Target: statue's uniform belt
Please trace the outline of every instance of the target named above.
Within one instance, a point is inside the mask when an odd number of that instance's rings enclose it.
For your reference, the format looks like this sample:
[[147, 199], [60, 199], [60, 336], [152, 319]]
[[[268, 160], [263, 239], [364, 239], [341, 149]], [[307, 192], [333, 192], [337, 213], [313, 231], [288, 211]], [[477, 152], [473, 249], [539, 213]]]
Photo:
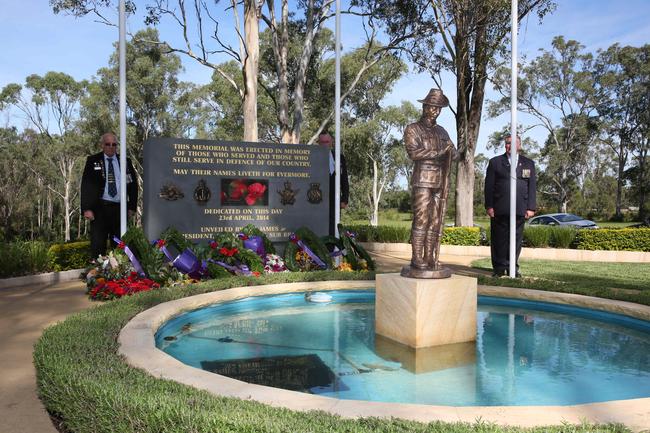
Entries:
[[415, 186], [428, 187], [441, 187], [442, 171], [440, 165], [432, 161], [426, 160], [424, 161], [420, 161], [416, 164], [413, 175], [413, 183]]

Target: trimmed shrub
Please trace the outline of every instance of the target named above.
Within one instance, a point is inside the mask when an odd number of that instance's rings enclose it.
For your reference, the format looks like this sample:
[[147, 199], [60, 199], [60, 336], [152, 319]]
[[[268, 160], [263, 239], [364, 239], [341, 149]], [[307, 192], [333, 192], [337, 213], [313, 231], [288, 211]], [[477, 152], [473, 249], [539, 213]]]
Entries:
[[550, 227], [550, 237], [551, 245], [555, 248], [562, 248], [566, 249], [572, 247], [574, 244], [578, 230], [574, 228], [570, 227]]
[[[405, 243], [410, 243], [411, 227], [393, 226], [347, 225], [343, 228], [356, 234], [356, 240], [363, 242]], [[480, 227], [444, 227], [441, 244], [450, 245], [476, 246], [481, 245], [482, 236]]]
[[481, 229], [478, 227], [444, 227], [441, 244], [446, 245], [471, 246], [477, 246], [481, 245]]
[[540, 248], [546, 248], [550, 246], [551, 242], [551, 227], [525, 227], [523, 234], [523, 245], [527, 247]]
[[650, 252], [650, 228], [624, 228], [622, 229], [610, 229], [582, 230], [578, 231], [576, 238], [576, 245], [578, 249], [589, 250], [606, 250], [629, 251], [639, 251]]
[[374, 242], [397, 243], [408, 243], [410, 240], [410, 233], [411, 231], [409, 227], [395, 226], [389, 226], [385, 225], [381, 226], [373, 226], [363, 224], [365, 225], [344, 225], [345, 229], [356, 234], [356, 240], [363, 242]]
[[86, 267], [89, 261], [90, 253], [90, 241], [81, 241], [79, 242], [75, 242], [63, 244], [55, 244], [50, 247], [48, 253], [50, 258], [51, 268], [54, 271], [62, 271], [72, 269], [78, 269]]

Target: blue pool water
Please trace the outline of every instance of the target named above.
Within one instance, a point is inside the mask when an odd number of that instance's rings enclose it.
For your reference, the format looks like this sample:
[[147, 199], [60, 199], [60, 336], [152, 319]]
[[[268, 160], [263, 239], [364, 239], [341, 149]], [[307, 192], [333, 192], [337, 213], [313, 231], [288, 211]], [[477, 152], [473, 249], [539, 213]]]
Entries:
[[476, 342], [443, 346], [415, 351], [374, 335], [374, 291], [332, 291], [333, 302], [326, 304], [308, 303], [302, 293], [251, 298], [215, 305], [176, 317], [160, 328], [156, 336], [157, 347], [186, 364], [249, 382], [279, 387], [344, 399], [460, 406], [491, 405], [567, 405], [650, 396], [650, 323], [618, 315], [553, 304], [497, 298], [479, 297]]

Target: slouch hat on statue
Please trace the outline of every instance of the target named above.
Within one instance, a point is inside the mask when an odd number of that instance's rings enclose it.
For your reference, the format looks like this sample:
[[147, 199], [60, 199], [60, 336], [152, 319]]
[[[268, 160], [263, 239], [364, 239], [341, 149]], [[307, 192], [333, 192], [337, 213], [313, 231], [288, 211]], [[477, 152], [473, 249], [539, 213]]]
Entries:
[[445, 107], [449, 106], [449, 101], [447, 97], [443, 94], [442, 90], [438, 89], [431, 89], [426, 97], [422, 100], [417, 101], [426, 105], [430, 105], [440, 107]]

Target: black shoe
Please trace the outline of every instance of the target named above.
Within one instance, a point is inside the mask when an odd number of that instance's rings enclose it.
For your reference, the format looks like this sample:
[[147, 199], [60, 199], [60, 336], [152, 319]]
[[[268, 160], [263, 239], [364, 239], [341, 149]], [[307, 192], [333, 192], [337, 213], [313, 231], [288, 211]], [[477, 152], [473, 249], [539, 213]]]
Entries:
[[496, 278], [500, 278], [502, 276], [506, 275], [506, 271], [504, 270], [497, 270], [492, 273], [492, 277]]
[[516, 273], [516, 278], [522, 278], [522, 277], [521, 273], [517, 272]]

